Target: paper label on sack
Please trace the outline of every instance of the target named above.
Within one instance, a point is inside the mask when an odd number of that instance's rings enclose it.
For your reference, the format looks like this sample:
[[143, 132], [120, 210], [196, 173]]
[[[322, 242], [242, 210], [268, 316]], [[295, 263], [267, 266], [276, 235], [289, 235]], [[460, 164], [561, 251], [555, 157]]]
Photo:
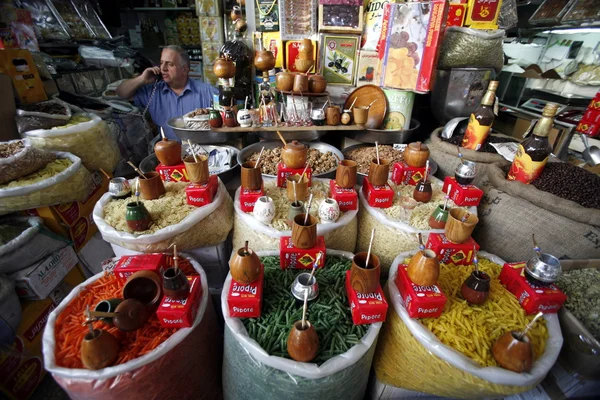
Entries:
[[494, 147], [498, 153], [508, 161], [512, 162], [515, 156], [518, 149], [519, 143], [515, 142], [508, 142], [504, 143], [489, 143]]

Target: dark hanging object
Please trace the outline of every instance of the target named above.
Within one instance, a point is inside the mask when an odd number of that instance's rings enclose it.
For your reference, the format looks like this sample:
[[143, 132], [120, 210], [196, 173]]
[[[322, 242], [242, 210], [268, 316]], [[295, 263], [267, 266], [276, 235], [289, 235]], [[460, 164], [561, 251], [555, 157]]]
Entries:
[[234, 87], [232, 88], [235, 100], [244, 101], [247, 95], [251, 97], [252, 85], [251, 73], [252, 61], [252, 53], [242, 37], [241, 33], [236, 31], [234, 39], [225, 43], [221, 48], [220, 52], [220, 56], [226, 56], [235, 62], [236, 68], [235, 80]]

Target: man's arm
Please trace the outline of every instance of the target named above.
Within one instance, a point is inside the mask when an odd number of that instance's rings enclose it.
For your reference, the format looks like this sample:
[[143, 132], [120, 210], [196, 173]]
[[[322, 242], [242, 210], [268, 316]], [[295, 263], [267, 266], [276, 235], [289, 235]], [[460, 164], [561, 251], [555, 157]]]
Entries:
[[159, 67], [153, 67], [145, 69], [142, 74], [135, 78], [129, 79], [122, 82], [116, 89], [116, 93], [120, 98], [125, 99], [130, 99], [135, 94], [138, 89], [144, 85], [154, 83], [156, 79], [157, 75], [161, 74]]

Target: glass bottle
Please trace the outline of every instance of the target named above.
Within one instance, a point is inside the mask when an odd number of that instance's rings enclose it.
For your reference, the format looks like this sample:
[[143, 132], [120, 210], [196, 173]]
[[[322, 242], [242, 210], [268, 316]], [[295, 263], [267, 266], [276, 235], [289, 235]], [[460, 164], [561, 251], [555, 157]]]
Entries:
[[490, 81], [486, 92], [482, 100], [480, 105], [470, 116], [467, 128], [464, 135], [462, 143], [462, 147], [472, 150], [479, 150], [485, 142], [490, 131], [494, 120], [494, 105], [496, 96], [495, 92], [498, 86], [499, 81]]

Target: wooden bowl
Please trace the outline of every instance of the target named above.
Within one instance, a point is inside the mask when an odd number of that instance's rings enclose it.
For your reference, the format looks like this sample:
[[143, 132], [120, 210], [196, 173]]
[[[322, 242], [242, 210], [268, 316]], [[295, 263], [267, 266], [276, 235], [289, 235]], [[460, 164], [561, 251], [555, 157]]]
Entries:
[[281, 91], [285, 91], [289, 92], [292, 91], [294, 83], [294, 74], [290, 72], [283, 71], [276, 74], [276, 88]]
[[123, 288], [122, 293], [124, 299], [134, 299], [139, 301], [150, 309], [156, 309], [158, 306], [162, 296], [162, 282], [160, 277], [155, 272], [147, 270], [142, 270], [131, 275], [127, 280]]
[[307, 146], [295, 140], [291, 141], [293, 142], [288, 142], [284, 147], [281, 152], [281, 158], [284, 164], [289, 168], [295, 169], [302, 168], [306, 165], [308, 150]]
[[119, 343], [117, 339], [107, 331], [99, 329], [96, 329], [91, 332], [86, 333], [80, 347], [80, 354], [81, 360], [85, 368], [92, 370], [97, 370], [105, 368], [114, 364], [118, 357], [119, 347]]
[[410, 260], [407, 269], [407, 273], [410, 280], [415, 284], [421, 286], [431, 286], [436, 284], [440, 273], [439, 262], [436, 253], [430, 249], [426, 249], [417, 252]]
[[295, 67], [297, 71], [304, 73], [308, 72], [313, 66], [315, 62], [314, 60], [306, 60], [296, 59], [295, 62]]
[[308, 88], [310, 93], [324, 93], [327, 87], [327, 83], [323, 76], [319, 75], [311, 75], [308, 79]]
[[430, 151], [427, 145], [418, 141], [409, 144], [405, 149], [403, 155], [404, 160], [409, 166], [414, 167], [418, 167], [420, 168], [425, 166], [430, 154]]

